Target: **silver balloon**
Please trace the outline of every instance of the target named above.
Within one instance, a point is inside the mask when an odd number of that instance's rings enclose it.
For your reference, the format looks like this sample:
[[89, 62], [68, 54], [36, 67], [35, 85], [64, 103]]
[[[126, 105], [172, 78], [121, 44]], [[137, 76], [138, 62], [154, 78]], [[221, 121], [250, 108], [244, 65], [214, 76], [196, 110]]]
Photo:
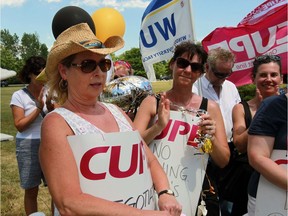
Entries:
[[112, 103], [118, 106], [123, 109], [127, 113], [135, 113], [137, 108], [145, 97], [149, 95], [153, 94], [151, 82], [145, 78], [140, 76], [127, 76], [125, 77], [121, 77], [112, 81], [108, 83], [100, 96], [100, 101], [108, 103]]

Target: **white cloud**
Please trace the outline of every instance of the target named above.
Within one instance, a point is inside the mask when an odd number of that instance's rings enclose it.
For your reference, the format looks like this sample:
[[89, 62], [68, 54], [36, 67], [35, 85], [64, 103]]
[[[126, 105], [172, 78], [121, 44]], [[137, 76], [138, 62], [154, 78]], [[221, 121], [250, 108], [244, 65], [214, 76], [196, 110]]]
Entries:
[[56, 2], [57, 3], [63, 1], [61, 0], [47, 0], [48, 3], [55, 3]]
[[123, 11], [128, 8], [146, 8], [151, 1], [151, 0], [111, 0], [81, 0], [83, 1], [78, 1], [78, 3], [82, 2], [81, 3], [89, 6], [100, 7], [110, 7]]
[[22, 6], [25, 2], [27, 0], [1, 0], [0, 2], [0, 6], [3, 7], [7, 6], [10, 7], [17, 7]]

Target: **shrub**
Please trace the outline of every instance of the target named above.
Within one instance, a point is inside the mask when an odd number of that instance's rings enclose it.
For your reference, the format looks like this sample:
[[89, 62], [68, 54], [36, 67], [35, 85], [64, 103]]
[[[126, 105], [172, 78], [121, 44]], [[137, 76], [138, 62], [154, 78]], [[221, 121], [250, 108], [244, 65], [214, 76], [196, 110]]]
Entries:
[[238, 87], [238, 91], [240, 95], [241, 99], [247, 101], [251, 99], [255, 96], [255, 88], [256, 88], [254, 84], [250, 84], [246, 85]]

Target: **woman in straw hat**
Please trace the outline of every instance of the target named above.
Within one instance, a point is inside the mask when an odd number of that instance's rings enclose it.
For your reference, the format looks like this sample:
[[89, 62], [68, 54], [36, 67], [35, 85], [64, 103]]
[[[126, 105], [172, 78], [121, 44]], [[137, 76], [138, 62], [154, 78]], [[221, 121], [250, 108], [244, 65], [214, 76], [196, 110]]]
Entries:
[[[104, 57], [118, 50], [124, 46], [124, 40], [118, 36], [112, 36], [103, 43], [97, 39], [87, 24], [82, 23], [69, 28], [58, 36], [48, 56], [45, 70], [48, 80], [49, 91], [57, 94], [58, 103], [62, 105], [46, 116], [43, 122], [41, 131], [40, 160], [47, 183], [54, 202], [61, 215], [181, 215], [181, 206], [171, 193], [166, 175], [157, 160], [141, 139], [128, 116], [119, 108], [114, 105], [99, 102], [98, 98], [104, 87], [106, 79], [106, 72], [111, 68], [111, 60]], [[161, 211], [156, 211], [153, 205], [156, 199], [154, 195], [154, 188], [158, 195], [158, 206]]]

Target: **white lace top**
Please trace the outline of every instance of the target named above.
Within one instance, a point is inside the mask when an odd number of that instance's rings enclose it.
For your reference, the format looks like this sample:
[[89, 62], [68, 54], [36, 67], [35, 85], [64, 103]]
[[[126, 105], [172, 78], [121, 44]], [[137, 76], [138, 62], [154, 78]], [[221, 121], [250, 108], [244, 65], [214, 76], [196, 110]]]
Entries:
[[[65, 120], [71, 128], [75, 134], [76, 135], [81, 135], [94, 133], [98, 133], [102, 135], [105, 133], [100, 129], [78, 115], [65, 108], [57, 108], [52, 112], [55, 112], [61, 115]], [[112, 114], [114, 117], [117, 123], [120, 130], [120, 132], [131, 131], [133, 130], [132, 127], [125, 117], [115, 105], [106, 103], [102, 103]]]
[[[71, 128], [75, 134], [76, 135], [82, 135], [86, 134], [97, 133], [102, 135], [106, 132], [104, 132], [100, 129], [83, 118], [67, 109], [63, 108], [57, 108], [52, 112], [55, 112], [61, 115], [65, 120]], [[132, 127], [125, 117], [116, 106], [112, 104], [102, 103], [112, 114], [114, 117], [117, 123], [120, 130], [120, 132], [131, 131], [133, 130]], [[54, 205], [54, 216], [60, 216], [58, 209]]]

